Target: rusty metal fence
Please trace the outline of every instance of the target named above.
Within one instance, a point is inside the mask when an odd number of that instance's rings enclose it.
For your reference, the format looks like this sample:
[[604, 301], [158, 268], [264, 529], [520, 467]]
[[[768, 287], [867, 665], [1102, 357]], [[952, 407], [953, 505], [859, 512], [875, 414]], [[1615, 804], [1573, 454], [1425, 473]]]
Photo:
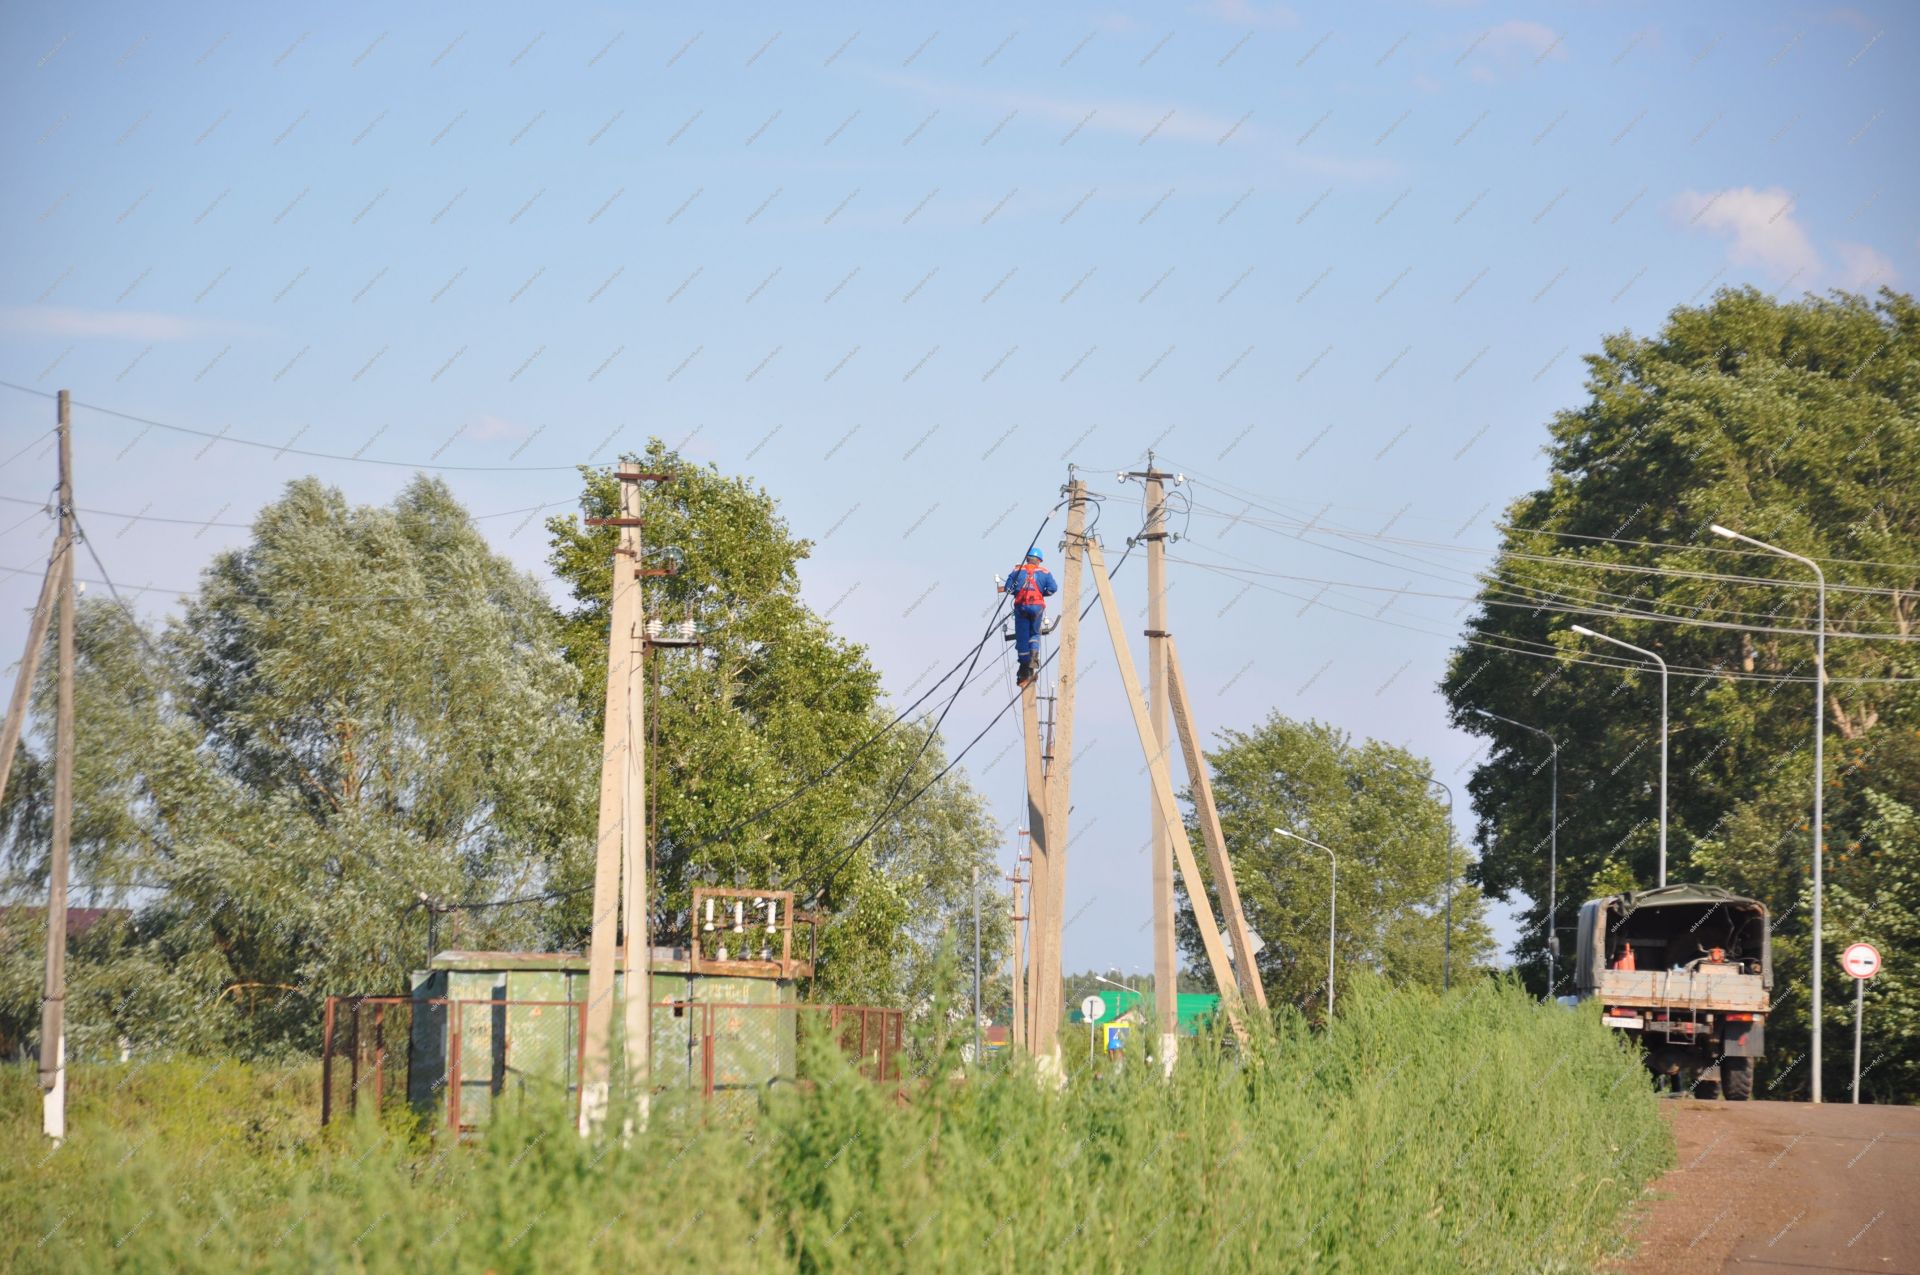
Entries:
[[[321, 1123], [366, 1108], [470, 1133], [484, 1127], [498, 1105], [538, 1094], [561, 1097], [577, 1114], [584, 1052], [584, 1002], [335, 996], [327, 999], [323, 1029]], [[652, 1006], [652, 1091], [655, 1108], [689, 1107], [702, 1120], [718, 1110], [751, 1110], [763, 1090], [784, 1083], [807, 1084], [811, 1040], [824, 1039], [853, 1061], [860, 1074], [880, 1084], [899, 1084], [905, 1043], [901, 1010], [855, 1006], [669, 1001]], [[617, 1014], [611, 1048], [616, 1061], [622, 1052]]]

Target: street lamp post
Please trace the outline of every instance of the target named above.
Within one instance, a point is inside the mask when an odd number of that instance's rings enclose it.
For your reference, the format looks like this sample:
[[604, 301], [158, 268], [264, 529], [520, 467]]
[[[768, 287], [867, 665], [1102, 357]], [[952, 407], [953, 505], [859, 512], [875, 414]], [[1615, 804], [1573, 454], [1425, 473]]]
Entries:
[[1668, 668], [1665, 660], [1653, 652], [1576, 624], [1571, 626], [1572, 632], [1601, 640], [1647, 657], [1659, 665], [1662, 677], [1660, 752], [1659, 846], [1657, 885], [1662, 887], [1666, 885], [1668, 807]]
[[974, 944], [973, 961], [973, 1000], [974, 1042], [973, 1063], [977, 1068], [982, 1062], [980, 1018], [982, 991], [981, 976], [981, 915], [979, 881], [979, 867], [977, 862], [974, 867], [972, 887], [973, 899]]
[[1815, 768], [1812, 823], [1813, 845], [1812, 955], [1811, 960], [1811, 1102], [1822, 1103], [1821, 1065], [1822, 1061], [1823, 860], [1824, 856], [1823, 803], [1824, 775], [1823, 753], [1826, 676], [1824, 657], [1826, 628], [1826, 585], [1823, 571], [1813, 560], [1713, 523], [1709, 530], [1721, 537], [1747, 543], [1773, 554], [1799, 562], [1814, 571], [1818, 584], [1816, 644], [1816, 692], [1814, 697], [1815, 737]]
[[1309, 845], [1328, 853], [1330, 860], [1329, 947], [1327, 984], [1327, 1008], [1329, 1023], [1333, 1014], [1335, 989], [1334, 971], [1337, 906], [1337, 860], [1331, 848], [1287, 830], [1275, 827], [1273, 831], [1277, 834]]
[[1429, 774], [1424, 774], [1400, 763], [1381, 758], [1386, 764], [1407, 773], [1416, 775], [1426, 783], [1439, 788], [1446, 795], [1447, 813], [1444, 833], [1448, 872], [1443, 950], [1443, 990], [1450, 990], [1451, 951], [1453, 928], [1453, 907], [1456, 879], [1452, 842], [1454, 827], [1454, 797], [1450, 786]]
[[1545, 730], [1481, 709], [1470, 710], [1478, 715], [1508, 724], [1546, 739], [1552, 747], [1549, 910], [1547, 944], [1548, 998], [1553, 998], [1555, 985], [1555, 959], [1557, 907], [1557, 764], [1559, 747], [1557, 741]]

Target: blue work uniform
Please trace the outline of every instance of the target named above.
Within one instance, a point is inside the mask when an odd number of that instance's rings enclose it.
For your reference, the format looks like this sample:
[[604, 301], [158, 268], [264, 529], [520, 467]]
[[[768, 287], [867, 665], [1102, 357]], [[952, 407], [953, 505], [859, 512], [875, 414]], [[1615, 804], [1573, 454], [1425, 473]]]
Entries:
[[1050, 573], [1039, 567], [1029, 568], [1023, 564], [1010, 573], [1004, 584], [1005, 592], [1014, 595], [1015, 653], [1023, 658], [1035, 654], [1044, 611], [1043, 598], [1057, 593], [1057, 585]]

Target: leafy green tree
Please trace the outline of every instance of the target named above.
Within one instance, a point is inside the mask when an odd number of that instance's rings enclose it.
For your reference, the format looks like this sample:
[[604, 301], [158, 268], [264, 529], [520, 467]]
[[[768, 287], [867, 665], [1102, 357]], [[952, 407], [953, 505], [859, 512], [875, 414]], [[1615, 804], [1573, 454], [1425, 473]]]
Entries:
[[[1493, 950], [1481, 900], [1464, 875], [1470, 863], [1448, 824], [1446, 809], [1426, 781], [1427, 765], [1414, 755], [1375, 740], [1356, 745], [1344, 732], [1319, 722], [1296, 722], [1276, 712], [1252, 732], [1221, 731], [1222, 746], [1208, 754], [1215, 799], [1248, 923], [1266, 942], [1256, 961], [1271, 1004], [1321, 1005], [1326, 983], [1330, 860], [1319, 850], [1271, 832], [1279, 826], [1330, 846], [1338, 859], [1339, 893], [1336, 923], [1336, 982], [1347, 971], [1373, 968], [1396, 980], [1438, 986], [1443, 980], [1448, 878], [1454, 875], [1452, 954], [1455, 978], [1489, 962]], [[1181, 896], [1178, 922], [1181, 945], [1196, 963], [1204, 960], [1191, 910]], [[1202, 843], [1197, 826], [1189, 829], [1196, 846]]]
[[[683, 942], [691, 889], [700, 884], [790, 889], [821, 913], [819, 996], [893, 1004], [930, 993], [935, 936], [951, 930], [968, 958], [962, 964], [971, 995], [971, 885], [976, 865], [983, 880], [984, 968], [996, 971], [1004, 960], [1007, 901], [992, 857], [997, 835], [977, 794], [955, 775], [933, 782], [946, 762], [925, 721], [881, 733], [895, 716], [863, 647], [839, 636], [801, 598], [799, 570], [812, 545], [791, 535], [773, 497], [747, 479], [686, 462], [655, 439], [639, 464], [673, 479], [643, 488], [645, 564], [669, 571], [643, 581], [644, 608], [649, 617], [695, 622], [700, 646], [650, 651], [649, 790], [653, 804], [656, 934]], [[563, 632], [569, 659], [580, 669], [581, 712], [597, 721], [604, 703], [612, 555], [618, 532], [582, 521], [619, 513], [618, 481], [606, 471], [582, 469], [581, 515], [550, 519], [551, 563], [572, 594]]]
[[[535, 582], [494, 553], [443, 484], [416, 478], [388, 508], [355, 507], [314, 479], [299, 480], [257, 517], [250, 544], [217, 557], [181, 615], [153, 637], [112, 600], [89, 599], [78, 616], [75, 878], [127, 899], [136, 915], [86, 950], [121, 974], [75, 973], [76, 991], [95, 985], [107, 1001], [73, 1008], [76, 1049], [89, 1044], [85, 1033], [199, 1047], [211, 1038], [249, 1044], [311, 1037], [317, 998], [331, 992], [399, 992], [426, 939], [419, 897], [471, 899], [585, 879], [598, 745], [578, 714], [577, 674], [563, 657], [551, 609]], [[24, 815], [9, 822], [8, 864], [15, 882], [45, 880], [44, 820]], [[548, 932], [539, 915], [503, 912], [475, 918], [469, 935], [505, 945], [540, 942]], [[150, 972], [177, 1022], [156, 1019], [146, 998], [113, 991], [134, 970]], [[24, 1022], [34, 1013], [11, 976], [7, 1017]], [[51, 660], [37, 691], [37, 722], [50, 723]], [[9, 943], [7, 961], [37, 964], [31, 943]], [[21, 810], [38, 810], [44, 797], [23, 792]], [[50, 768], [39, 761], [30, 773], [41, 784]]]
[[1565, 935], [1583, 898], [1656, 881], [1659, 677], [1650, 664], [1567, 631], [1579, 622], [1660, 654], [1671, 666], [1669, 881], [1701, 880], [1755, 894], [1775, 911], [1781, 1000], [1769, 1029], [1769, 1054], [1785, 1060], [1805, 1050], [1807, 1008], [1803, 893], [1809, 876], [1814, 588], [1805, 566], [1713, 536], [1709, 524], [1721, 524], [1822, 561], [1829, 582], [1826, 816], [1829, 881], [1838, 892], [1857, 888], [1841, 851], [1881, 815], [1867, 793], [1896, 794], [1914, 787], [1912, 750], [1893, 745], [1920, 724], [1920, 648], [1912, 642], [1920, 582], [1920, 310], [1902, 293], [1778, 302], [1752, 289], [1720, 292], [1709, 306], [1676, 309], [1657, 336], [1612, 335], [1589, 360], [1588, 401], [1553, 419], [1547, 484], [1509, 507], [1501, 548], [1443, 684], [1458, 726], [1487, 736], [1492, 750], [1469, 782], [1483, 851], [1478, 877], [1495, 898], [1523, 891], [1533, 903], [1517, 954], [1537, 985], [1543, 981], [1539, 937], [1546, 910], [1550, 810], [1543, 742], [1469, 710], [1480, 707], [1549, 731], [1560, 741], [1559, 922]]

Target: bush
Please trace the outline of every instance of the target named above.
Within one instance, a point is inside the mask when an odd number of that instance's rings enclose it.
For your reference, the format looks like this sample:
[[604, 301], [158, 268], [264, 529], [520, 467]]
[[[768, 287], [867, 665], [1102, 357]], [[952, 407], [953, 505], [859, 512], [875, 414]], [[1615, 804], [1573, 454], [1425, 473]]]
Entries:
[[1173, 1079], [1090, 1064], [1054, 1090], [1020, 1067], [956, 1084], [951, 1043], [903, 1093], [859, 1078], [835, 1055], [809, 1060], [818, 1085], [772, 1090], [753, 1119], [687, 1134], [657, 1127], [623, 1144], [617, 1116], [593, 1141], [572, 1136], [565, 1110], [503, 1107], [481, 1144], [464, 1148], [364, 1117], [320, 1133], [315, 1069], [181, 1062], [77, 1069], [71, 1139], [50, 1155], [40, 1142], [33, 1072], [16, 1072], [0, 1096], [7, 1181], [0, 1189], [0, 1268], [17, 1271], [130, 1269], [590, 1271], [1063, 1270], [1585, 1270], [1608, 1248], [1626, 1206], [1673, 1155], [1638, 1058], [1589, 1013], [1536, 1003], [1512, 984], [1492, 980], [1447, 996], [1355, 982], [1329, 1035], [1285, 1014], [1244, 1053], [1217, 1039], [1189, 1042]]

